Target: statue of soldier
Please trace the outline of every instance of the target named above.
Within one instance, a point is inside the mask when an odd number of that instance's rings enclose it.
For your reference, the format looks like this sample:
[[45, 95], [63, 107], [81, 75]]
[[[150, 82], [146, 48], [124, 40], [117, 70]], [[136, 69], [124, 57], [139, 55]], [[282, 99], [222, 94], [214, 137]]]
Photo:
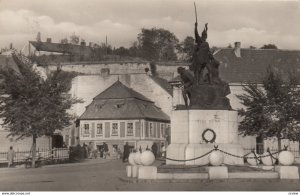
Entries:
[[203, 82], [203, 71], [205, 67], [209, 70], [207, 71], [210, 72], [210, 67], [206, 65], [208, 64], [210, 60], [209, 56], [210, 50], [208, 42], [206, 41], [207, 37], [207, 33], [208, 27], [207, 28], [208, 23], [205, 24], [205, 27], [202, 33], [202, 35], [200, 38], [197, 28], [198, 24], [196, 21], [195, 26], [195, 44], [196, 42], [195, 50], [193, 56], [193, 60], [192, 64], [191, 69], [194, 73], [195, 79], [196, 84], [199, 84]]
[[193, 84], [194, 80], [194, 76], [188, 71], [184, 68], [182, 67], [178, 67], [177, 72], [178, 72], [183, 83], [183, 86], [182, 93], [186, 108], [187, 106], [188, 108], [188, 100], [192, 99], [191, 98], [191, 96], [190, 91], [189, 91]]

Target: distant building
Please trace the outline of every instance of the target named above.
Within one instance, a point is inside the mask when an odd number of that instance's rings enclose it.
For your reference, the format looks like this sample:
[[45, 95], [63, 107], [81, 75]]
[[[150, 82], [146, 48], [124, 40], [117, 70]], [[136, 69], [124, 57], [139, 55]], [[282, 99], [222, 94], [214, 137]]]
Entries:
[[108, 145], [110, 153], [112, 156], [116, 155], [116, 150], [119, 149], [123, 150], [123, 146], [127, 141], [132, 148], [145, 150], [148, 146], [149, 150], [154, 142], [159, 146], [165, 142], [166, 130], [169, 126], [170, 120], [169, 116], [158, 107], [149, 99], [141, 94], [126, 86], [119, 81], [116, 82], [98, 95], [95, 96], [91, 104], [87, 106], [85, 111], [79, 118], [80, 123], [79, 138], [81, 144], [85, 143], [87, 144], [91, 142], [95, 148], [102, 149], [104, 141]]

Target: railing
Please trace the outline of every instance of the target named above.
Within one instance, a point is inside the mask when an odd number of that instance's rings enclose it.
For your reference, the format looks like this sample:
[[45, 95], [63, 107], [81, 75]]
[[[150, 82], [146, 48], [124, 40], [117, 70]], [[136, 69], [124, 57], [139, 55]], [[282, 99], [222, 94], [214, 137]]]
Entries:
[[[55, 160], [64, 160], [69, 159], [69, 149], [67, 148], [56, 148], [52, 149], [38, 149], [36, 153], [36, 159], [40, 159]], [[16, 163], [20, 163], [24, 162], [32, 157], [32, 151], [15, 151], [15, 155], [14, 162]], [[0, 152], [0, 163], [7, 163], [7, 156], [8, 152]]]

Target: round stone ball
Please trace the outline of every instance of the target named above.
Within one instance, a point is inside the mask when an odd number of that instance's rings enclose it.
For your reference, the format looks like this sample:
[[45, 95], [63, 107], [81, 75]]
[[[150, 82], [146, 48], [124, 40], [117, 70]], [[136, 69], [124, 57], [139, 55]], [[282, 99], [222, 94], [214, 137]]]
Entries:
[[293, 153], [289, 151], [283, 151], [279, 153], [278, 159], [280, 164], [283, 165], [288, 166], [293, 164], [294, 162], [294, 160], [295, 158]]
[[141, 163], [141, 154], [138, 150], [138, 152], [136, 152], [134, 158], [134, 162], [138, 165], [142, 164]]
[[[245, 157], [249, 157], [251, 158], [247, 158], [247, 163], [253, 166], [255, 166], [259, 164], [259, 160], [254, 158], [256, 156], [252, 153], [249, 154]], [[257, 157], [260, 155], [256, 154]]]
[[128, 159], [129, 164], [132, 165], [136, 165], [134, 158], [135, 158], [135, 153], [130, 153]]
[[212, 151], [214, 152], [210, 153], [209, 158], [208, 156], [210, 164], [213, 166], [219, 166], [224, 162], [224, 158], [223, 154], [219, 151]]
[[150, 151], [145, 150], [147, 151], [142, 152], [141, 157], [140, 157], [142, 165], [146, 166], [150, 166], [154, 163], [155, 159], [155, 158], [154, 154]]
[[274, 165], [276, 160], [270, 156], [269, 157], [269, 153], [267, 152], [266, 152], [261, 155], [263, 156], [268, 156], [266, 157], [262, 157], [261, 159], [263, 164], [267, 166], [271, 166]]

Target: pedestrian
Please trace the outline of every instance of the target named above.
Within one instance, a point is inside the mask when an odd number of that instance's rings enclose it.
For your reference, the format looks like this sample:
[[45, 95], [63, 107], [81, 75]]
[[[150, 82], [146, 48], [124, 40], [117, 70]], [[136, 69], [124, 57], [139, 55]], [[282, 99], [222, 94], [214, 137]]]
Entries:
[[157, 144], [154, 142], [151, 148], [152, 151], [156, 159], [157, 155], [157, 151], [158, 147], [157, 149]]
[[14, 159], [16, 156], [15, 151], [14, 151], [12, 146], [10, 146], [10, 150], [9, 148], [7, 155], [8, 164], [8, 168], [13, 167]]
[[103, 158], [106, 159], [107, 155], [110, 155], [108, 154], [109, 148], [108, 150], [108, 146], [104, 141], [103, 145], [104, 155], [103, 153]]
[[127, 141], [126, 144], [124, 146], [123, 158], [123, 162], [125, 162], [126, 159], [128, 161], [130, 150], [130, 148]]
[[87, 147], [88, 154], [88, 156], [91, 160], [92, 158], [93, 147], [92, 142], [89, 142], [88, 149]]
[[87, 146], [84, 142], [83, 144], [83, 148], [82, 146], [83, 152], [83, 158], [87, 158], [88, 156]]

